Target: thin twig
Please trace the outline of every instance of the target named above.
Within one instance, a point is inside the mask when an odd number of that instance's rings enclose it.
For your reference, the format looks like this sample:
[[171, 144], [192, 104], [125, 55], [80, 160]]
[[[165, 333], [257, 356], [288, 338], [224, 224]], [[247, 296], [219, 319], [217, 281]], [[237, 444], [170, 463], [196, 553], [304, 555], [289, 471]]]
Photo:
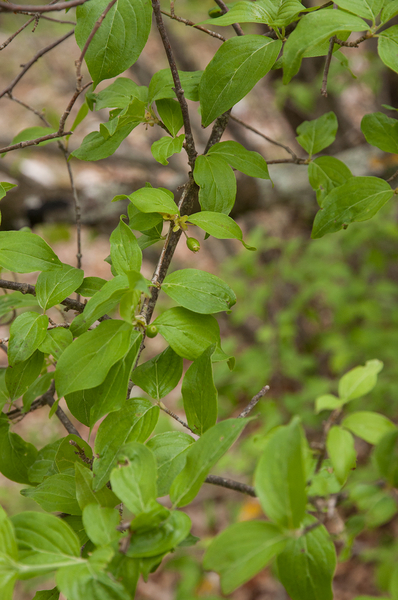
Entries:
[[34, 17], [30, 19], [23, 25], [4, 42], [0, 45], [0, 51], [7, 47], [12, 40], [36, 19], [36, 17]]
[[42, 14], [41, 17], [41, 19], [47, 20], [49, 21], [58, 23], [63, 24], [67, 24], [75, 26], [76, 24], [76, 22], [67, 20], [58, 19], [46, 16], [47, 15]]
[[207, 154], [211, 147], [220, 141], [223, 134], [227, 126], [229, 119], [231, 115], [232, 108], [221, 115], [217, 118], [213, 125], [212, 131], [205, 148], [204, 154]]
[[83, 462], [87, 464], [92, 468], [93, 463], [94, 459], [87, 457], [83, 448], [82, 448], [73, 440], [69, 440], [69, 444], [75, 447], [77, 450], [75, 453], [80, 457]]
[[51, 125], [47, 120], [42, 112], [37, 111], [36, 109], [17, 98], [11, 93], [13, 92], [8, 92], [7, 97], [11, 100], [17, 103], [35, 114], [47, 127], [51, 127]]
[[253, 497], [256, 497], [255, 489], [253, 487], [240, 482], [218, 476], [213, 475], [209, 475], [205, 480], [205, 482], [211, 484], [219, 486], [226, 488], [246, 494]]
[[331, 428], [334, 424], [342, 412], [342, 408], [338, 408], [331, 412], [328, 418], [323, 425], [322, 440], [320, 446], [320, 452], [317, 461], [315, 469], [315, 473], [319, 472], [326, 454], [326, 443], [328, 434]]
[[330, 38], [330, 41], [328, 53], [326, 58], [324, 70], [322, 83], [321, 90], [321, 94], [325, 97], [327, 97], [327, 84], [331, 61], [333, 53], [334, 46], [336, 39], [336, 35], [335, 35]]
[[173, 78], [174, 84], [174, 90], [181, 108], [183, 118], [185, 137], [184, 147], [188, 156], [188, 161], [193, 171], [197, 154], [191, 127], [188, 107], [181, 84], [177, 67], [166, 30], [163, 22], [159, 0], [152, 0], [152, 5], [158, 30], [161, 37]]
[[50, 399], [54, 400], [53, 396], [55, 390], [54, 381], [52, 381], [50, 388], [40, 397], [33, 401], [28, 411], [24, 411], [20, 408], [16, 408], [6, 413], [7, 417], [11, 420], [22, 420], [28, 413], [33, 412], [38, 409], [47, 404]]
[[[15, 78], [0, 94], [0, 98], [12, 91], [15, 86], [25, 74], [32, 66], [35, 62], [45, 54], [50, 51], [57, 46], [70, 37], [74, 34], [74, 29], [65, 34], [65, 35], [49, 45], [37, 52], [33, 58], [27, 63], [23, 67], [19, 74]], [[0, 5], [2, 4], [0, 1]]]
[[33, 140], [29, 140], [1, 148], [0, 149], [0, 154], [23, 148], [37, 145], [41, 142], [66, 136], [70, 135], [73, 133], [70, 131], [66, 132], [57, 132], [40, 137]]
[[398, 175], [398, 170], [396, 170], [393, 175], [386, 180], [387, 183], [389, 183], [395, 179]]
[[[0, 288], [7, 289], [15, 291], [19, 291], [24, 294], [29, 294], [36, 295], [35, 286], [27, 283], [19, 283], [7, 280], [0, 279]], [[69, 310], [74, 310], [79, 313], [83, 312], [86, 305], [70, 298], [69, 297], [59, 303], [63, 305]]]
[[162, 10], [161, 12], [163, 15], [168, 17], [179, 22], [181, 22], [188, 26], [192, 27], [206, 33], [211, 36], [221, 40], [222, 41], [226, 41], [225, 37], [218, 33], [210, 30], [202, 26], [196, 24], [192, 21], [188, 19], [185, 19], [174, 14], [172, 14]]
[[[73, 424], [69, 419], [63, 410], [58, 406], [55, 413], [61, 423], [68, 432], [70, 434], [76, 435], [80, 438], [82, 437], [77, 430]], [[47, 397], [46, 402], [51, 408], [55, 401], [53, 397]]]
[[[222, 12], [222, 14], [226, 14], [229, 10], [225, 3], [221, 0], [214, 0], [219, 7], [221, 8]], [[241, 27], [238, 23], [236, 23], [232, 25], [232, 26], [238, 36], [242, 36], [245, 34], [244, 33]]]
[[300, 158], [292, 159], [294, 158], [290, 159], [284, 159], [266, 160], [267, 164], [267, 165], [274, 164], [284, 164], [288, 163], [302, 165], [308, 165], [309, 163], [308, 159]]
[[161, 402], [157, 402], [160, 409], [170, 416], [179, 423], [185, 428], [194, 433], [187, 423], [184, 422], [179, 416], [174, 413], [169, 409]]
[[0, 12], [7, 12], [22, 13], [26, 12], [37, 13], [42, 13], [65, 10], [74, 7], [81, 5], [89, 0], [71, 0], [66, 2], [62, 2], [55, 4], [51, 3], [47, 5], [19, 5], [7, 2], [0, 1]]
[[269, 390], [271, 388], [267, 385], [266, 385], [254, 396], [244, 410], [239, 414], [237, 418], [243, 418], [247, 417], [254, 408], [261, 398], [264, 397]]
[[287, 146], [270, 138], [252, 126], [244, 122], [235, 116], [231, 114], [230, 118], [252, 132], [258, 135], [270, 143], [277, 146], [282, 148], [290, 154], [294, 160], [302, 160], [297, 157], [294, 151]]
[[372, 38], [370, 37], [374, 37], [372, 32], [368, 32], [356, 40], [352, 42], [348, 42], [341, 40], [337, 38], [335, 39], [335, 43], [341, 46], [346, 47], [353, 48], [353, 47], [357, 48], [359, 44], [366, 40]]

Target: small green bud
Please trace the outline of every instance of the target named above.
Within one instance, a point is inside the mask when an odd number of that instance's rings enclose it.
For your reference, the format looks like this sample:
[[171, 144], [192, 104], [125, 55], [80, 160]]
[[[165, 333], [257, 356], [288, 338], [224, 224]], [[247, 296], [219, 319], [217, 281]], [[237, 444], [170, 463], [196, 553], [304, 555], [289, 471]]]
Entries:
[[192, 237], [188, 237], [190, 238], [187, 238], [186, 242], [188, 249], [195, 253], [199, 251], [200, 249], [200, 244], [198, 240]]
[[158, 333], [158, 328], [156, 325], [152, 324], [148, 326], [146, 330], [146, 334], [148, 338], [154, 338]]

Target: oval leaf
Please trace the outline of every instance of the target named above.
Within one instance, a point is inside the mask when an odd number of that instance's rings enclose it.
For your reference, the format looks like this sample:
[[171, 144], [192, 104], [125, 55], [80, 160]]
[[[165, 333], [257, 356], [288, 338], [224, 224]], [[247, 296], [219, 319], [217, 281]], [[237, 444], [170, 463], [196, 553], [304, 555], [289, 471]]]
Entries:
[[65, 264], [62, 268], [55, 271], [44, 272], [39, 275], [36, 285], [36, 296], [40, 306], [46, 310], [58, 304], [76, 290], [82, 284], [84, 277], [84, 271]]

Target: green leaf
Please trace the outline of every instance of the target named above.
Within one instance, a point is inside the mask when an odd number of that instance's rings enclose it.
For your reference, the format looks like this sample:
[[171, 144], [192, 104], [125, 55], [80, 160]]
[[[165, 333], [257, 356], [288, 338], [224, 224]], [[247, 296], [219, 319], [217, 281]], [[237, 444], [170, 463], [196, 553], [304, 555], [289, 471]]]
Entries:
[[[336, 564], [336, 551], [329, 534], [322, 524], [298, 538], [289, 540], [284, 550], [277, 559], [278, 576], [292, 600], [333, 600], [332, 582]], [[311, 516], [307, 516], [305, 524], [311, 525], [316, 523], [316, 519]]]
[[[71, 567], [65, 567], [58, 570], [56, 577], [57, 586], [65, 597], [75, 600], [86, 600], [90, 599], [107, 600], [131, 600], [131, 596], [125, 589], [121, 583], [115, 581], [102, 570], [105, 566], [102, 561], [98, 567], [92, 561], [88, 564], [83, 564]], [[103, 548], [96, 551], [102, 553], [105, 551], [109, 560], [108, 549]], [[95, 558], [94, 554], [91, 558]]]
[[381, 475], [392, 487], [396, 488], [398, 485], [398, 429], [387, 433], [383, 436], [375, 448], [373, 454], [379, 471]]
[[207, 347], [213, 344], [220, 346], [220, 339], [219, 326], [215, 318], [209, 315], [203, 315], [192, 312], [184, 308], [177, 307], [167, 310], [152, 323], [158, 327], [160, 333], [179, 356], [193, 360], [199, 357]]
[[391, 19], [398, 14], [398, 0], [391, 0], [388, 2], [387, 0], [381, 14], [381, 23], [385, 23]]
[[[102, 80], [117, 76], [134, 64], [140, 55], [146, 43], [151, 26], [151, 6], [148, 0], [119, 0], [116, 4], [111, 8], [91, 42], [85, 55], [85, 60], [94, 83], [94, 88]], [[75, 31], [76, 41], [80, 49], [82, 50], [97, 21], [108, 5], [107, 0], [99, 0], [93, 5], [79, 6], [76, 12], [77, 24]]]
[[398, 73], [398, 25], [394, 25], [394, 26], [380, 33], [378, 40], [378, 53], [380, 58], [386, 66], [397, 73]]
[[127, 556], [141, 558], [155, 556], [171, 550], [186, 538], [191, 528], [191, 521], [187, 514], [177, 511], [173, 511], [165, 523], [148, 531], [144, 531], [135, 533], [131, 540], [130, 545], [127, 551]]
[[152, 432], [157, 422], [159, 413], [159, 407], [144, 399], [136, 398], [131, 400], [127, 400], [123, 408], [119, 411], [109, 414], [100, 425], [95, 441], [95, 453], [100, 456], [94, 460], [93, 471], [95, 476], [94, 485], [94, 491], [98, 490], [108, 481], [111, 470], [116, 466], [116, 459], [123, 445], [134, 441], [144, 442]]
[[107, 546], [118, 540], [122, 536], [120, 532], [116, 530], [120, 522], [120, 516], [117, 510], [110, 508], [102, 507], [98, 504], [88, 504], [83, 511], [83, 523], [89, 537], [96, 546]]
[[119, 77], [111, 84], [97, 94], [95, 101], [95, 107], [96, 111], [106, 108], [118, 108], [123, 109], [129, 105], [134, 98], [136, 98], [142, 102], [147, 103], [148, 88], [144, 86], [138, 86], [135, 82], [128, 78], [124, 77]]
[[38, 303], [35, 297], [31, 294], [24, 294], [18, 291], [16, 291], [4, 295], [0, 297], [0, 318], [19, 308], [32, 307], [38, 306]]
[[4, 197], [5, 197], [7, 192], [15, 187], [17, 187], [17, 184], [13, 184], [8, 182], [0, 182], [0, 200]]
[[[148, 100], [149, 104], [160, 99], [176, 97], [175, 91], [171, 88], [175, 87], [170, 68], [166, 68], [158, 71], [154, 74], [149, 85]], [[188, 100], [197, 101], [199, 100], [198, 91], [199, 83], [202, 76], [202, 71], [194, 71], [190, 72], [178, 71], [180, 80], [185, 96]]]
[[271, 69], [277, 58], [282, 46], [279, 40], [272, 41], [268, 38], [258, 35], [247, 35], [227, 40], [218, 50], [206, 68], [201, 79], [199, 89], [199, 95], [202, 112], [202, 123], [205, 128], [216, 118], [228, 110], [248, 94], [257, 82]]
[[226, 283], [216, 276], [201, 270], [195, 269], [182, 269], [167, 275], [162, 285], [162, 290], [170, 297], [185, 308], [197, 313], [207, 314], [224, 311], [229, 312], [231, 308], [236, 302], [236, 297], [233, 291]]
[[44, 340], [46, 336], [48, 324], [48, 317], [34, 312], [24, 312], [17, 317], [10, 326], [10, 338], [8, 346], [8, 361], [10, 366], [14, 366], [18, 363], [25, 361], [35, 352]]
[[232, 209], [234, 205], [236, 196], [236, 179], [232, 169], [224, 158], [216, 155], [207, 154], [198, 156], [195, 163], [194, 174], [195, 182], [200, 186], [199, 195], [199, 200], [202, 210], [211, 211], [228, 214]]
[[54, 271], [40, 273], [37, 280], [36, 287], [36, 296], [40, 306], [46, 310], [58, 304], [76, 290], [82, 284], [84, 276], [84, 272], [80, 269], [75, 268], [69, 265], [64, 264], [61, 269]]
[[95, 492], [93, 490], [94, 475], [92, 471], [76, 461], [75, 466], [76, 492], [76, 497], [81, 510], [83, 511], [86, 506], [93, 503], [105, 507], [112, 508], [119, 504], [120, 502], [116, 495], [105, 485], [102, 488]]
[[244, 146], [235, 141], [225, 141], [213, 145], [210, 149], [207, 155], [215, 155], [220, 156], [226, 160], [230, 166], [252, 177], [266, 179], [270, 179], [267, 164], [263, 157], [257, 152], [247, 150]]
[[58, 449], [64, 439], [62, 437], [54, 442], [45, 446], [39, 451], [33, 464], [29, 467], [28, 471], [29, 483], [35, 484], [36, 483], [40, 483], [47, 477], [56, 474], [55, 463], [55, 459]]
[[26, 511], [11, 518], [20, 550], [19, 565], [19, 571], [21, 575], [36, 575], [48, 572], [60, 567], [80, 562], [80, 544], [76, 535], [66, 522], [56, 516], [43, 513]]
[[335, 139], [338, 127], [338, 123], [335, 113], [331, 111], [312, 121], [304, 121], [297, 129], [298, 137], [296, 137], [297, 142], [307, 151], [310, 156], [319, 152], [333, 143]]
[[43, 365], [44, 357], [43, 353], [37, 350], [28, 359], [13, 366], [8, 367], [5, 374], [5, 381], [9, 394], [10, 400], [15, 400], [24, 394], [40, 374]]
[[183, 370], [183, 360], [170, 346], [160, 354], [139, 366], [132, 372], [132, 381], [154, 399], [159, 400], [172, 391], [177, 385], [181, 378]]
[[306, 11], [305, 7], [297, 0], [259, 0], [254, 3], [241, 1], [233, 4], [229, 12], [217, 18], [216, 23], [212, 18], [204, 22], [223, 26], [230, 25], [236, 23], [267, 23], [271, 28], [280, 27], [284, 27], [294, 20], [300, 11]]
[[140, 123], [145, 121], [145, 103], [135, 97], [123, 110], [118, 109], [110, 112], [110, 118], [108, 122], [100, 123], [100, 133], [104, 138], [106, 140], [115, 135], [118, 131], [122, 130], [126, 127], [132, 125], [136, 126]]
[[128, 557], [119, 552], [117, 552], [108, 567], [116, 580], [121, 582], [121, 583], [129, 593], [131, 598], [134, 598], [136, 588], [140, 574], [140, 560]]
[[111, 136], [106, 139], [104, 137], [100, 132], [91, 132], [84, 138], [80, 147], [72, 152], [70, 155], [80, 160], [89, 161], [97, 161], [108, 157], [115, 153], [115, 152], [123, 141], [140, 122], [137, 120], [119, 129]]
[[70, 329], [74, 336], [79, 336], [86, 331], [98, 319], [114, 309], [129, 288], [128, 278], [124, 275], [118, 275], [104, 284], [101, 288], [87, 303], [82, 313], [76, 317], [71, 324]]
[[[311, 49], [316, 49], [319, 44], [329, 40], [334, 35], [341, 32], [366, 31], [369, 29], [367, 23], [358, 17], [341, 10], [324, 9], [318, 11], [312, 12], [301, 18], [296, 28], [290, 35], [284, 47], [283, 62], [284, 70], [283, 83], [287, 84], [295, 74], [299, 71], [302, 59], [305, 54], [311, 53]], [[325, 51], [320, 53], [327, 54], [327, 47]]]
[[165, 136], [156, 141], [152, 144], [151, 149], [152, 154], [156, 161], [164, 165], [168, 165], [169, 164], [167, 159], [176, 153], [180, 153], [182, 149], [185, 136], [186, 135], [182, 134], [180, 136], [173, 138]]
[[121, 214], [119, 223], [115, 230], [112, 233], [110, 237], [112, 266], [118, 275], [123, 275], [130, 271], [140, 271], [142, 262], [142, 252], [138, 245], [136, 238], [128, 225], [123, 220], [124, 215]]
[[43, 342], [39, 345], [39, 350], [45, 354], [49, 354], [53, 356], [57, 361], [65, 349], [72, 343], [73, 339], [72, 334], [70, 330], [62, 327], [58, 327], [47, 331], [46, 336]]
[[343, 184], [352, 177], [352, 173], [345, 164], [335, 157], [326, 156], [322, 156], [317, 158], [309, 163], [308, 172], [309, 182], [312, 188], [316, 191], [317, 201], [320, 207], [322, 208], [324, 199], [334, 188]]
[[127, 396], [130, 374], [138, 353], [142, 337], [138, 332], [133, 332], [136, 339], [130, 350], [124, 358], [116, 362], [111, 368], [102, 384], [93, 388], [76, 392], [66, 396], [66, 401], [69, 409], [76, 418], [86, 425], [92, 428], [97, 421], [108, 413], [120, 410], [123, 406]]
[[182, 432], [167, 432], [156, 435], [147, 441], [147, 445], [152, 451], [155, 456], [157, 464], [157, 480], [158, 496], [164, 496], [168, 494], [172, 483], [184, 466], [188, 449], [194, 441], [191, 436]]
[[92, 297], [95, 293], [101, 289], [106, 282], [106, 280], [98, 277], [85, 277], [80, 287], [75, 292], [85, 297]]
[[315, 404], [315, 411], [317, 414], [324, 410], [333, 410], [342, 406], [344, 402], [339, 398], [331, 394], [327, 394], [321, 396], [316, 399]]
[[218, 239], [237, 239], [242, 242], [245, 247], [250, 250], [255, 250], [255, 248], [246, 245], [243, 241], [243, 237], [241, 229], [233, 219], [227, 215], [209, 211], [203, 211], [189, 216], [189, 222], [199, 227], [209, 234]]
[[137, 209], [131, 202], [128, 206], [129, 226], [132, 229], [141, 232], [149, 232], [155, 228], [159, 227], [159, 234], [161, 235], [163, 224], [163, 220], [162, 216], [158, 213], [143, 213]]
[[203, 561], [204, 568], [220, 573], [222, 590], [225, 595], [232, 593], [238, 587], [253, 577], [261, 570], [276, 556], [283, 550], [286, 544], [286, 539], [278, 527], [273, 524], [260, 521], [248, 521], [234, 524], [226, 529], [212, 541], [205, 554]]
[[164, 124], [170, 132], [173, 137], [175, 137], [183, 126], [183, 120], [182, 111], [179, 102], [173, 99], [166, 98], [157, 100], [156, 105], [159, 115]]
[[138, 515], [152, 507], [153, 503], [157, 497], [157, 488], [156, 483], [157, 469], [155, 456], [149, 448], [141, 443], [135, 442], [131, 442], [120, 448], [117, 459], [118, 461], [118, 466], [112, 470], [110, 478], [112, 489], [124, 504], [133, 514]]
[[361, 122], [361, 128], [367, 142], [372, 145], [377, 147], [386, 152], [390, 152], [396, 154], [398, 153], [398, 120], [391, 118], [380, 112], [376, 112], [364, 116]]
[[6, 477], [12, 481], [25, 484], [30, 484], [29, 473], [29, 467], [35, 462], [38, 452], [36, 448], [31, 444], [26, 442], [18, 435], [10, 431], [8, 420], [3, 414], [0, 419], [0, 472]]
[[214, 384], [212, 368], [211, 357], [215, 349], [215, 345], [209, 347], [194, 361], [185, 374], [182, 385], [182, 394], [184, 406], [188, 424], [194, 433], [201, 435], [207, 430], [216, 424], [218, 411], [218, 395], [217, 390]]
[[340, 230], [349, 224], [356, 221], [365, 221], [373, 217], [393, 196], [393, 191], [388, 183], [381, 179], [374, 177], [353, 177], [344, 184], [334, 189], [324, 198], [323, 207], [317, 214], [315, 218], [311, 237], [315, 239], [323, 237], [326, 233], [332, 233]]
[[372, 20], [374, 22], [383, 7], [384, 0], [338, 0], [336, 3], [339, 7], [343, 9], [351, 12], [357, 15], [366, 19]]
[[28, 488], [21, 490], [21, 494], [26, 497], [30, 498], [39, 504], [45, 511], [50, 512], [58, 511], [73, 515], [81, 515], [81, 510], [76, 499], [76, 488], [74, 475], [67, 473], [59, 473], [51, 476], [43, 480], [40, 484], [33, 488]]
[[63, 353], [58, 361], [55, 373], [55, 383], [59, 398], [74, 391], [96, 387], [103, 382], [112, 366], [128, 352], [132, 330], [130, 325], [122, 321], [107, 320], [100, 323], [94, 330], [86, 332], [74, 341]]
[[195, 498], [208, 474], [211, 469], [232, 445], [237, 439], [248, 422], [248, 419], [230, 419], [220, 422], [206, 431], [187, 451], [185, 466], [176, 478], [173, 483], [170, 490], [170, 498], [174, 505], [179, 507], [187, 505]]
[[353, 369], [343, 376], [340, 381], [338, 390], [340, 398], [346, 402], [362, 396], [370, 392], [375, 386], [377, 382], [377, 375], [383, 368], [383, 363], [377, 359], [366, 361], [365, 366], [360, 366]]
[[351, 414], [346, 417], [341, 424], [355, 435], [374, 445], [378, 444], [384, 435], [389, 432], [396, 429], [396, 426], [385, 416], [374, 412], [360, 411]]
[[128, 196], [129, 200], [143, 213], [153, 213], [153, 212], [172, 215], [179, 214], [178, 208], [170, 194], [160, 188], [153, 188], [145, 187], [140, 189]]
[[14, 586], [17, 575], [17, 569], [16, 562], [18, 558], [18, 552], [15, 534], [11, 520], [7, 516], [2, 507], [0, 507], [0, 587], [2, 594], [2, 600], [12, 600]]
[[356, 464], [356, 454], [354, 446], [354, 440], [352, 436], [349, 432], [338, 426], [333, 426], [328, 432], [326, 444], [327, 450], [333, 466], [335, 475], [338, 481], [343, 485], [346, 481], [351, 470], [355, 468]]
[[266, 445], [255, 472], [255, 488], [261, 504], [268, 517], [279, 525], [291, 529], [295, 529], [299, 527], [304, 517], [307, 499], [305, 490], [306, 480], [302, 440], [303, 435], [298, 418], [294, 418], [289, 425], [279, 428], [270, 438]]
[[28, 412], [31, 406], [32, 402], [44, 394], [49, 390], [53, 376], [53, 372], [49, 372], [42, 375], [30, 386], [23, 396], [23, 408], [24, 412]]
[[33, 600], [59, 600], [59, 595], [60, 593], [56, 587], [51, 590], [45, 590], [36, 592], [35, 596], [34, 596]]
[[44, 271], [62, 268], [62, 263], [44, 240], [37, 235], [29, 232], [17, 231], [0, 231], [0, 264], [4, 269], [20, 273], [28, 273], [36, 271]]

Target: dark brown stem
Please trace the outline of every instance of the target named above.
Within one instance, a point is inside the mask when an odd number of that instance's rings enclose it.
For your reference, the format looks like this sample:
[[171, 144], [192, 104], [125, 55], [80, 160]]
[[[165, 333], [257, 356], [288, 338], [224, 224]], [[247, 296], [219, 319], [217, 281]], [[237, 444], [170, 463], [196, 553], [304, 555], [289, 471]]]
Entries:
[[352, 42], [347, 42], [336, 38], [334, 42], [341, 46], [353, 48], [353, 47], [357, 48], [359, 44], [366, 40], [371, 38], [374, 35], [370, 32], [368, 32], [356, 40]]
[[84, 4], [87, 0], [70, 0], [70, 1], [53, 4], [51, 3], [47, 5], [18, 5], [11, 3], [0, 1], [0, 12], [5, 12], [24, 13], [28, 12], [35, 13], [43, 13], [55, 11], [59, 11], [67, 9]]
[[[216, 3], [221, 9], [223, 14], [227, 13], [229, 10], [225, 3], [221, 0], [214, 0]], [[232, 25], [233, 28], [238, 36], [242, 36], [245, 34], [244, 33], [240, 25], [236, 23]]]
[[205, 155], [210, 149], [210, 148], [220, 141], [223, 134], [227, 126], [230, 117], [231, 109], [219, 116], [214, 123], [211, 134], [208, 140], [204, 153]]
[[20, 420], [25, 417], [28, 413], [33, 412], [44, 405], [48, 404], [49, 399], [54, 400], [53, 396], [55, 391], [54, 382], [52, 382], [50, 388], [41, 396], [34, 401], [32, 403], [29, 410], [25, 412], [20, 409], [21, 408], [16, 408], [10, 411], [6, 414], [9, 419], [14, 420], [18, 419]]
[[201, 31], [224, 42], [227, 39], [220, 34], [210, 30], [206, 28], [196, 24], [188, 19], [185, 19], [174, 14], [172, 14], [162, 10], [161, 12], [163, 15], [168, 17], [179, 22], [181, 22], [188, 26], [192, 27]]
[[36, 19], [36, 17], [34, 17], [30, 19], [23, 25], [4, 42], [0, 45], [0, 51], [7, 47], [12, 40]]
[[[80, 438], [82, 437], [62, 409], [58, 406], [55, 412], [56, 415], [64, 427], [68, 432], [70, 434], [76, 435]], [[51, 408], [55, 401], [53, 397], [47, 397], [46, 402]]]
[[70, 130], [69, 132], [58, 132], [46, 135], [47, 136], [42, 136], [33, 140], [24, 141], [19, 143], [4, 147], [0, 149], [0, 154], [27, 147], [37, 145], [41, 142], [73, 134]]
[[[61, 38], [60, 38], [51, 44], [47, 46], [38, 52], [36, 54], [29, 62], [24, 65], [22, 69], [18, 75], [0, 94], [0, 98], [12, 91], [15, 86], [25, 74], [32, 66], [35, 62], [45, 54], [50, 51], [57, 46], [70, 37], [74, 34], [74, 30], [71, 30]], [[0, 6], [2, 4], [0, 1]]]
[[251, 486], [229, 479], [218, 476], [213, 475], [209, 475], [205, 480], [205, 482], [211, 484], [219, 486], [226, 488], [246, 494], [253, 497], [256, 497], [255, 489]]
[[171, 71], [174, 83], [174, 89], [182, 111], [185, 135], [185, 142], [184, 146], [188, 156], [188, 161], [193, 171], [197, 154], [193, 137], [190, 120], [188, 107], [181, 84], [178, 71], [167, 33], [163, 22], [159, 0], [152, 0], [152, 5], [158, 30], [161, 37]]
[[192, 429], [191, 429], [187, 423], [183, 421], [180, 417], [170, 410], [161, 402], [159, 402], [158, 405], [160, 409], [170, 416], [184, 427], [193, 433]]
[[[19, 291], [24, 294], [29, 294], [36, 295], [35, 286], [30, 284], [24, 283], [19, 283], [11, 281], [5, 280], [0, 279], [0, 288], [7, 289], [15, 291]], [[85, 304], [77, 301], [70, 298], [69, 297], [59, 303], [63, 305], [69, 310], [74, 310], [80, 313], [84, 311]]]
[[395, 171], [393, 175], [386, 180], [387, 183], [389, 183], [393, 181], [398, 175], [398, 170], [396, 171]]
[[238, 418], [243, 418], [247, 417], [257, 404], [262, 397], [264, 397], [269, 390], [270, 389], [268, 385], [266, 385], [254, 396], [246, 407], [238, 416]]
[[336, 40], [336, 36], [332, 36], [330, 40], [329, 48], [325, 63], [321, 90], [321, 94], [325, 97], [327, 97], [327, 84], [331, 61], [332, 58], [334, 45]]

